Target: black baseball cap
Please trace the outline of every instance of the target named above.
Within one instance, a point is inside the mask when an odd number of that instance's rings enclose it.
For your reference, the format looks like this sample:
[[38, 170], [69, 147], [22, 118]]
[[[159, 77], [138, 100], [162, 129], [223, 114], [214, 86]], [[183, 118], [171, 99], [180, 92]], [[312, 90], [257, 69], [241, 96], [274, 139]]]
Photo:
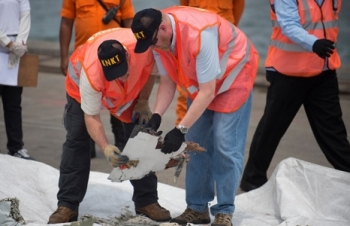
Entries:
[[159, 27], [161, 23], [162, 17], [162, 13], [158, 10], [152, 8], [148, 8], [140, 11], [136, 13], [133, 19], [132, 23], [131, 28], [137, 40], [136, 46], [134, 50], [135, 53], [142, 53], [146, 51], [150, 46], [152, 42], [153, 36], [156, 31]]
[[102, 66], [105, 77], [107, 81], [111, 81], [123, 76], [127, 73], [128, 69], [128, 64], [126, 55], [126, 51], [123, 46], [119, 41], [115, 40], [106, 40], [99, 45], [98, 50], [98, 57]]

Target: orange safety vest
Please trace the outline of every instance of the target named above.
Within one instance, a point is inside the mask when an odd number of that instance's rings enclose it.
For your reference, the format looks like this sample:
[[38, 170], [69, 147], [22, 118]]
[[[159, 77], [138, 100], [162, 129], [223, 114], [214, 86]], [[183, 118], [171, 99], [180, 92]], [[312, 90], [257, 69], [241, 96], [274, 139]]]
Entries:
[[[125, 123], [131, 122], [133, 106], [134, 106], [136, 102], [135, 100], [138, 96], [141, 90], [147, 81], [154, 65], [154, 59], [151, 50], [141, 54], [134, 54], [134, 48], [136, 43], [136, 39], [130, 28], [116, 28], [112, 29], [106, 30], [97, 33], [91, 37], [89, 39], [84, 45], [78, 47], [76, 51], [75, 50], [70, 58], [66, 80], [66, 90], [69, 96], [73, 98], [80, 103], [81, 100], [79, 88], [80, 72], [83, 68], [91, 86], [97, 91], [102, 93], [102, 104], [109, 110], [111, 114], [118, 118]], [[116, 79], [110, 82], [106, 80], [100, 63], [97, 56], [97, 48], [104, 40], [115, 39], [122, 43], [127, 50], [129, 55], [129, 76], [123, 86]]]
[[[321, 58], [316, 54], [305, 49], [296, 44], [283, 34], [274, 11], [274, 0], [270, 0], [271, 9], [270, 14], [272, 22], [272, 32], [270, 44], [268, 49], [267, 58], [265, 64], [265, 68], [273, 68], [280, 73], [291, 76], [305, 77], [309, 77], [317, 75], [323, 71], [325, 60]], [[315, 0], [297, 0], [301, 26], [310, 34], [315, 36], [319, 39], [325, 38], [335, 42], [336, 45], [338, 33], [338, 15], [341, 5], [341, 0], [325, 0], [320, 7]], [[329, 70], [334, 70], [340, 67], [341, 61], [336, 49], [334, 49], [332, 55], [327, 60]]]
[[218, 44], [221, 72], [216, 78], [216, 96], [213, 101], [209, 104], [208, 109], [219, 112], [229, 113], [238, 109], [247, 99], [254, 83], [258, 66], [258, 61], [259, 57], [256, 50], [245, 34], [228, 21], [214, 13], [202, 9], [187, 7], [175, 6], [161, 11], [173, 16], [175, 20], [176, 40], [175, 50], [176, 56], [169, 51], [163, 51], [155, 49], [159, 54], [161, 61], [165, 69], [174, 82], [186, 90], [189, 97], [194, 100], [199, 91], [199, 87], [196, 70], [196, 58], [200, 51], [201, 33], [207, 29], [214, 28], [218, 30]]
[[226, 19], [232, 23], [237, 26], [243, 12], [244, 4], [245, 0], [219, 0], [215, 1], [211, 0], [180, 0], [180, 5], [187, 6], [195, 7], [205, 9], [216, 13]]

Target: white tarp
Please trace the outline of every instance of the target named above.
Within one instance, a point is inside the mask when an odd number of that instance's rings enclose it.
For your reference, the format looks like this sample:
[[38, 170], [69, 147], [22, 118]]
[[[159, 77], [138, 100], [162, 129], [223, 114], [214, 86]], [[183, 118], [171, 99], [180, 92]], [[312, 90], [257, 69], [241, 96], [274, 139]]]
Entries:
[[[233, 216], [233, 226], [240, 226], [350, 226], [350, 174], [295, 159], [289, 158], [279, 164], [268, 183], [256, 190], [236, 196], [236, 210]], [[31, 226], [37, 226], [46, 225], [49, 216], [56, 208], [57, 201], [56, 199], [59, 171], [43, 163], [24, 160], [9, 156], [0, 154], [0, 200], [4, 198], [16, 198], [20, 200], [19, 207], [24, 220]], [[79, 217], [88, 214], [103, 218], [109, 218], [118, 217], [123, 209], [127, 208], [134, 212], [134, 207], [131, 200], [132, 192], [132, 187], [128, 181], [120, 183], [112, 183], [108, 178], [108, 174], [96, 172], [91, 172], [87, 194], [80, 207]], [[172, 217], [178, 216], [185, 208], [185, 190], [159, 183], [158, 190], [160, 204], [170, 210]], [[211, 204], [216, 204], [214, 200]]]

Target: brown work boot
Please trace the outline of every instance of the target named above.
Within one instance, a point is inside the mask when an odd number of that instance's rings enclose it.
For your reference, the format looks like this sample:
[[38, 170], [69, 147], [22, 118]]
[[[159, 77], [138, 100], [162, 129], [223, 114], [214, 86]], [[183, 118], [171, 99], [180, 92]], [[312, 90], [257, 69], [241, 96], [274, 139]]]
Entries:
[[210, 225], [213, 226], [232, 226], [232, 221], [231, 223], [232, 217], [233, 216], [226, 214], [217, 214], [216, 213], [215, 218], [212, 224]]
[[209, 214], [208, 209], [204, 212], [203, 213], [197, 212], [188, 208], [178, 217], [172, 219], [170, 222], [174, 222], [179, 224], [180, 225], [184, 226], [188, 224], [186, 223], [199, 224], [207, 224], [211, 222]]
[[149, 218], [155, 221], [169, 221], [171, 218], [170, 212], [164, 208], [160, 206], [158, 202], [157, 202], [141, 208], [136, 208], [135, 210], [136, 214], [140, 214], [144, 215]]
[[65, 223], [75, 221], [77, 221], [78, 216], [78, 212], [76, 211], [74, 211], [66, 207], [60, 206], [58, 206], [57, 210], [52, 214], [51, 215], [48, 222], [50, 224], [61, 223]]

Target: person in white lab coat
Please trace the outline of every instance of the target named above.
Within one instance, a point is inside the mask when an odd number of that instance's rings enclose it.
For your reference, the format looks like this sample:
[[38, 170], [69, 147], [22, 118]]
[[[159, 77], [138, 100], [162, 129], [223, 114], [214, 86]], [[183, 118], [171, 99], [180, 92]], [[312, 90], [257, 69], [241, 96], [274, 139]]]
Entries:
[[30, 5], [29, 0], [2, 0], [0, 3], [0, 94], [2, 101], [4, 112], [4, 118], [6, 130], [8, 154], [14, 156], [26, 159], [33, 160], [33, 158], [27, 154], [27, 150], [23, 148], [24, 144], [23, 141], [21, 97], [24, 88], [17, 86], [18, 68], [20, 59], [27, 51], [26, 43], [30, 29]]

